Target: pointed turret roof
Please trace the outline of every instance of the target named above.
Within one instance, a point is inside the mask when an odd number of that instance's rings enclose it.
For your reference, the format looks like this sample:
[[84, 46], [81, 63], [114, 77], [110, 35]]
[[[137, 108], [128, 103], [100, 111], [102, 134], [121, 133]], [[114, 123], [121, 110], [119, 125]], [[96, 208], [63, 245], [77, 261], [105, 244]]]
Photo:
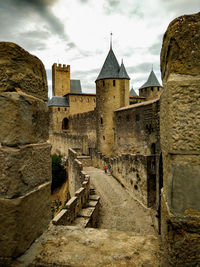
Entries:
[[122, 62], [121, 68], [112, 49], [110, 49], [105, 61], [101, 70], [96, 80], [96, 81], [102, 79], [111, 78], [118, 79], [116, 78], [130, 79]]
[[144, 88], [157, 86], [161, 87], [161, 86], [153, 70], [152, 70], [148, 78], [148, 80], [139, 88], [142, 89]]
[[119, 78], [124, 79], [130, 79], [128, 75], [124, 65], [123, 62], [124, 61], [122, 61], [119, 72]]
[[132, 87], [129, 93], [131, 97], [132, 96], [138, 96], [133, 88], [134, 87]]

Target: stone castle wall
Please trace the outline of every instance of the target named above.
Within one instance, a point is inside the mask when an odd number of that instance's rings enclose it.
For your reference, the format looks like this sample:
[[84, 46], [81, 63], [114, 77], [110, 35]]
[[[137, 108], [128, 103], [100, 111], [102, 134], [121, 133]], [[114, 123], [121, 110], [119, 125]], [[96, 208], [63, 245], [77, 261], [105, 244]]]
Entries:
[[68, 152], [69, 148], [74, 148], [79, 149], [84, 152], [83, 153], [87, 155], [88, 153], [88, 137], [84, 135], [74, 135], [67, 133], [56, 133], [56, 132], [49, 135], [49, 141], [52, 145], [52, 146], [51, 154], [59, 154], [65, 157], [68, 157]]
[[[148, 101], [142, 103], [119, 109], [114, 113], [114, 120], [115, 124], [114, 129], [114, 153], [112, 154], [118, 155], [122, 153], [139, 153], [145, 155], [149, 155], [153, 154], [158, 153], [160, 149], [159, 118], [159, 98], [154, 100]], [[155, 153], [153, 153], [153, 147], [155, 143]]]
[[200, 183], [200, 117], [200, 37], [199, 33], [200, 13], [192, 15], [184, 16], [178, 18], [171, 22], [164, 36], [161, 54], [161, 68], [164, 87], [164, 91], [161, 97], [160, 122], [161, 136], [161, 146], [163, 157], [163, 172], [164, 186], [162, 192], [162, 202], [161, 217], [162, 221], [161, 230], [163, 240], [170, 264], [174, 266], [196, 266], [200, 264], [200, 248], [199, 244], [200, 236], [199, 230], [200, 224], [200, 199], [199, 195]]
[[70, 115], [87, 112], [90, 111], [94, 110], [96, 106], [96, 95], [94, 94], [87, 94], [81, 93], [83, 94], [74, 93], [70, 93], [67, 97], [69, 102], [70, 108]]
[[[0, 44], [0, 54], [1, 58], [0, 71], [0, 119], [1, 123], [0, 140], [0, 229], [1, 236], [0, 241], [0, 259], [7, 258], [16, 257], [23, 253], [32, 243], [48, 226], [50, 219], [50, 198], [51, 176], [51, 160], [50, 155], [51, 145], [47, 142], [48, 136], [48, 109], [44, 101], [47, 99], [47, 84], [45, 70], [41, 61], [24, 50], [15, 44], [2, 42]], [[10, 75], [5, 74], [10, 72]]]
[[83, 113], [74, 115], [73, 115], [69, 117], [69, 130], [70, 134], [76, 135], [87, 136], [88, 138], [88, 147], [93, 147], [93, 149], [96, 145], [96, 112], [94, 111], [91, 111]]

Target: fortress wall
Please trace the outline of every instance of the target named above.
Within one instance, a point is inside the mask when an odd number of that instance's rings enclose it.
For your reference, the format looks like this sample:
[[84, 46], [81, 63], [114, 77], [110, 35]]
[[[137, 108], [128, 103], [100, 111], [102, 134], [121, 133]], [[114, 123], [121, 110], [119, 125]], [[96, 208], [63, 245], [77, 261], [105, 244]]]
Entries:
[[62, 122], [64, 118], [68, 118], [69, 117], [70, 109], [69, 107], [62, 107], [52, 106], [50, 107], [49, 107], [50, 125], [50, 134], [54, 133], [55, 132], [63, 132], [62, 126]]
[[88, 147], [93, 147], [93, 149], [96, 145], [96, 113], [95, 111], [92, 111], [83, 113], [73, 115], [69, 117], [69, 130], [70, 134], [83, 136], [87, 136], [88, 138]]
[[0, 241], [0, 262], [4, 258], [16, 257], [25, 252], [36, 238], [46, 229], [49, 223], [50, 219], [51, 160], [50, 155], [51, 145], [47, 142], [48, 134], [48, 109], [43, 101], [47, 99], [47, 84], [44, 66], [40, 60], [30, 54], [20, 47], [13, 43], [0, 42], [0, 54], [1, 58], [0, 69], [0, 120], [1, 124], [0, 139], [0, 229], [1, 236]]
[[70, 114], [74, 114], [86, 112], [92, 111], [95, 109], [96, 105], [96, 95], [94, 94], [81, 94], [71, 93], [67, 96], [69, 101], [70, 107]]
[[56, 133], [51, 133], [49, 136], [49, 141], [52, 145], [51, 155], [52, 154], [60, 154], [65, 157], [68, 157], [68, 152], [69, 148], [73, 148], [80, 149], [84, 154], [88, 154], [88, 137], [83, 135], [75, 135], [67, 133], [58, 133], [54, 132]]
[[164, 91], [161, 97], [160, 122], [161, 136], [161, 146], [163, 158], [163, 180], [164, 186], [162, 191], [161, 230], [162, 237], [170, 266], [196, 266], [200, 264], [200, 248], [199, 244], [200, 236], [200, 196], [199, 192], [200, 188], [200, 110], [200, 39], [199, 31], [200, 19], [200, 13], [192, 15], [186, 15], [178, 18], [171, 22], [164, 36], [161, 54], [161, 68], [164, 87]]
[[137, 104], [124, 108], [115, 111], [114, 116], [115, 127], [114, 134], [114, 150], [113, 154], [119, 155], [122, 153], [139, 153], [144, 155], [148, 155], [152, 154], [151, 147], [154, 142], [156, 149], [156, 153], [160, 152], [160, 148], [159, 139], [160, 139], [159, 132], [159, 99], [155, 100], [147, 101], [143, 103]]

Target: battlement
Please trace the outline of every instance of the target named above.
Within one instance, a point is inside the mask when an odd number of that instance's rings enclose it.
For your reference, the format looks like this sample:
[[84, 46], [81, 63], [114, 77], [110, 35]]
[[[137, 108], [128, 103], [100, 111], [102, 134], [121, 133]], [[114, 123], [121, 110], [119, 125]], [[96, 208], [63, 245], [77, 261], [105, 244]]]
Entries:
[[54, 63], [52, 67], [54, 70], [59, 71], [70, 71], [70, 65], [65, 66], [67, 65], [65, 64], [60, 64]]

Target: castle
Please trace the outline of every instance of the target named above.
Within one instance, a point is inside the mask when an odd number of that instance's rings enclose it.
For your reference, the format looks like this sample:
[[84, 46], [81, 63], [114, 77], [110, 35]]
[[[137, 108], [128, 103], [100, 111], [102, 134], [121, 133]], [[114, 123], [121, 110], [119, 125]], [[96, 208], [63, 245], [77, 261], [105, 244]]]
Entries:
[[[117, 236], [128, 238], [126, 233], [99, 232], [93, 229], [85, 230], [61, 226], [57, 228], [52, 226], [47, 230], [50, 220], [50, 201], [51, 169], [49, 137], [52, 147], [51, 153], [60, 153], [68, 159], [70, 177], [70, 193], [77, 206], [73, 206], [75, 211], [85, 197], [89, 190], [89, 179], [83, 171], [83, 164], [78, 159], [78, 155], [87, 155], [91, 165], [100, 168], [110, 164], [112, 174], [140, 204], [151, 210], [154, 227], [160, 235], [167, 261], [162, 266], [198, 266], [200, 262], [199, 232], [200, 220], [199, 190], [200, 186], [200, 139], [199, 122], [200, 90], [199, 29], [200, 13], [180, 17], [171, 22], [164, 36], [161, 54], [161, 68], [163, 88], [158, 82], [152, 70], [147, 81], [139, 90], [139, 97], [129, 93], [129, 77], [123, 64], [119, 64], [111, 48], [96, 81], [96, 94], [82, 94], [79, 81], [70, 80], [70, 67], [53, 64], [53, 85], [54, 97], [48, 102], [49, 110], [45, 104], [47, 100], [47, 83], [44, 67], [41, 61], [15, 44], [1, 42], [0, 53], [2, 59], [0, 63], [0, 119], [1, 123], [0, 142], [1, 172], [0, 205], [1, 214], [0, 221], [1, 232], [0, 245], [0, 263], [4, 266], [12, 266], [9, 261], [24, 253], [39, 235], [44, 234], [32, 247], [28, 265], [45, 266], [51, 264], [66, 264], [65, 257], [71, 254], [71, 240], [74, 235], [75, 255], [77, 255], [76, 245], [80, 234], [81, 249], [100, 250], [100, 260], [109, 261], [108, 257], [101, 254], [102, 242], [97, 244], [91, 235], [96, 233], [96, 241], [102, 235], [105, 242], [110, 237], [115, 247]], [[129, 240], [132, 258], [126, 255], [122, 260], [127, 264], [137, 256], [132, 253], [132, 242], [134, 238], [132, 234]], [[50, 132], [48, 133], [48, 115], [50, 115]], [[87, 260], [93, 260], [92, 256], [87, 253]], [[143, 240], [140, 247], [148, 245]], [[115, 260], [115, 252], [111, 261]], [[58, 260], [57, 254], [62, 255]], [[64, 209], [63, 214], [68, 212]]]

